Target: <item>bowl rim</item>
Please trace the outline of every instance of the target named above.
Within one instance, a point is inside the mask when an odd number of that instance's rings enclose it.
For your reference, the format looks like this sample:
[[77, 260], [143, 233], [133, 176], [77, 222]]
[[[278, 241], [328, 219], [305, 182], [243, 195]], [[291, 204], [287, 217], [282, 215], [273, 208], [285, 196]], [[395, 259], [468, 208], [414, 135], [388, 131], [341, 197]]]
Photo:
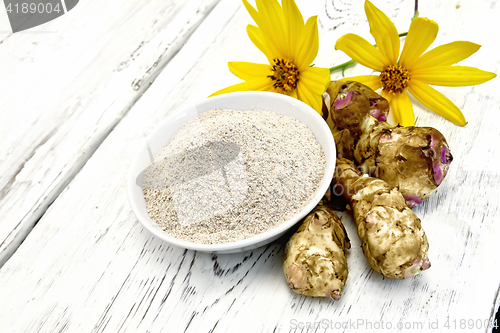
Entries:
[[[144, 149], [142, 146], [136, 150], [129, 169], [127, 190], [129, 202], [135, 216], [144, 227], [155, 236], [168, 243], [181, 248], [205, 252], [222, 252], [235, 250], [253, 246], [260, 247], [278, 238], [288, 230], [295, 225], [313, 209], [321, 199], [328, 189], [330, 182], [324, 180], [326, 175], [328, 179], [332, 179], [335, 168], [335, 161], [336, 149], [334, 140], [330, 130], [326, 122], [314, 109], [302, 101], [286, 95], [264, 91], [243, 91], [241, 92], [233, 92], [215, 96], [202, 100], [182, 108], [172, 110], [150, 133], [146, 138], [146, 142], [151, 142], [151, 140], [159, 131], [163, 127], [170, 121], [194, 108], [198, 110], [200, 108], [206, 111], [214, 107], [204, 109], [202, 105], [211, 104], [220, 100], [242, 96], [254, 96], [258, 99], [260, 97], [273, 98], [286, 103], [290, 106], [297, 107], [302, 109], [316, 119], [315, 121], [319, 126], [318, 130], [325, 131], [331, 134], [326, 136], [328, 142], [323, 146], [313, 130], [309, 125], [305, 124], [315, 136], [322, 149], [329, 148], [332, 155], [333, 161], [326, 164], [324, 173], [319, 185], [318, 189], [315, 193], [312, 200], [297, 214], [290, 219], [273, 228], [255, 236], [234, 242], [215, 244], [206, 244], [196, 243], [174, 237], [162, 230], [148, 215], [146, 222], [140, 211], [139, 203], [134, 198], [133, 192], [137, 189], [138, 184], [136, 184], [137, 176], [138, 164], [142, 164], [141, 153]], [[152, 151], [153, 157], [159, 151]], [[260, 242], [264, 244], [257, 246]], [[190, 116], [186, 121], [192, 118]], [[299, 104], [294, 106], [293, 103]], [[295, 119], [293, 116], [287, 115]], [[298, 119], [301, 123], [305, 123]]]

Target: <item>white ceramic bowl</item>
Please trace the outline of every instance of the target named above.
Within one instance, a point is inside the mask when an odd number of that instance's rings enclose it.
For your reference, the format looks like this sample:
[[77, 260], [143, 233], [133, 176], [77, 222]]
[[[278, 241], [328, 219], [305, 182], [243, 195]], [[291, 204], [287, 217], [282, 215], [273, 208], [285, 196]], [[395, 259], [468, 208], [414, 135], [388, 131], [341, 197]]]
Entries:
[[[206, 252], [229, 253], [241, 252], [263, 246], [277, 239], [309, 213], [321, 199], [328, 188], [334, 172], [336, 151], [333, 137], [326, 123], [316, 111], [306, 104], [294, 98], [272, 92], [235, 92], [208, 98], [190, 107], [172, 112], [156, 129], [148, 138], [144, 146], [137, 154], [129, 171], [128, 188], [129, 201], [135, 214], [144, 227], [156, 236], [173, 245], [184, 248]], [[322, 147], [327, 161], [325, 172], [318, 189], [310, 203], [294, 217], [273, 229], [251, 238], [235, 242], [222, 244], [199, 244], [172, 237], [160, 228], [148, 215], [142, 189], [142, 173], [151, 161], [151, 157], [168, 144], [170, 139], [187, 121], [203, 112], [215, 108], [223, 108], [241, 111], [250, 109], [272, 111], [295, 118], [309, 127]]]

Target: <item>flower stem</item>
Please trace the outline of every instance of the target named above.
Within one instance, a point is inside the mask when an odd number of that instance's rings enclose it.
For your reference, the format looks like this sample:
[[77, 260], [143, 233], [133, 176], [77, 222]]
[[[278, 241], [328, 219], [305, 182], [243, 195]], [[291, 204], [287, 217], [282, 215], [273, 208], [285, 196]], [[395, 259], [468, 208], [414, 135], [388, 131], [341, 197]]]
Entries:
[[[348, 61], [336, 66], [329, 68], [330, 72], [331, 73], [338, 70], [342, 69], [342, 75], [344, 75], [344, 72], [346, 68], [355, 64], [357, 63], [352, 59]], [[407, 36], [408, 32], [404, 32], [399, 34], [399, 37], [403, 37]], [[374, 46], [376, 47], [376, 43]]]
[[412, 21], [417, 17], [418, 17], [419, 13], [418, 8], [418, 0], [415, 0], [414, 14], [414, 18], [413, 16]]
[[330, 67], [330, 72], [336, 71], [337, 70], [342, 69], [342, 74], [344, 74], [344, 70], [349, 66], [356, 64], [356, 62], [352, 59], [348, 61], [339, 65], [335, 66], [331, 68]]

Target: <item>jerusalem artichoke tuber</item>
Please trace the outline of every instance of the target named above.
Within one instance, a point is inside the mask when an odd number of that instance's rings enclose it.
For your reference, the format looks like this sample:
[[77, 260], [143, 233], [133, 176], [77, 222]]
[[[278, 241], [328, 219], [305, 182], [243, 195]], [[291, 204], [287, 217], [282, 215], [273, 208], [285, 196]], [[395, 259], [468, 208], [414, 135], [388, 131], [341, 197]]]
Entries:
[[428, 248], [428, 242], [419, 219], [415, 214], [405, 203], [404, 197], [396, 188], [391, 186], [385, 181], [362, 174], [351, 161], [343, 158], [337, 158], [337, 168], [333, 180], [341, 190], [350, 203], [359, 236], [362, 243], [363, 252], [371, 267], [378, 272], [387, 277], [402, 279], [410, 278], [429, 268], [430, 264], [427, 254]]
[[353, 159], [363, 168], [364, 173], [371, 173], [387, 182], [392, 186], [397, 186], [403, 195], [409, 207], [412, 208], [424, 201], [433, 193], [442, 182], [447, 173], [450, 164], [453, 158], [451, 154], [446, 140], [440, 132], [430, 127], [397, 127], [384, 122], [389, 106], [387, 101], [367, 87], [357, 82], [351, 81], [331, 81], [326, 91], [330, 96], [330, 125], [336, 141], [338, 156]]
[[345, 250], [351, 247], [343, 224], [334, 211], [320, 202], [316, 207], [303, 221], [296, 233], [292, 235], [285, 248], [285, 259], [283, 265], [283, 271], [289, 287], [297, 293], [308, 296], [330, 297], [335, 300], [340, 299], [348, 274]]

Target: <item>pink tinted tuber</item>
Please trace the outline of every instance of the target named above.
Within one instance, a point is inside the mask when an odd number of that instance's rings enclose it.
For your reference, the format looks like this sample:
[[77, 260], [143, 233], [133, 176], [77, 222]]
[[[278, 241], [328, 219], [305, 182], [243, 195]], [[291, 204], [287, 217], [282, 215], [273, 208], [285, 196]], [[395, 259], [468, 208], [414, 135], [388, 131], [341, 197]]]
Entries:
[[333, 180], [342, 190], [344, 196], [350, 203], [364, 255], [372, 268], [386, 277], [401, 279], [410, 278], [429, 268], [430, 264], [428, 257], [428, 242], [419, 219], [411, 209], [406, 205], [404, 197], [398, 190], [383, 180], [363, 175], [351, 161], [343, 158], [337, 158], [337, 168]]
[[331, 81], [326, 91], [330, 97], [329, 124], [336, 141], [338, 155], [355, 161], [362, 167], [363, 171], [384, 180], [392, 186], [398, 187], [410, 208], [414, 207], [427, 199], [437, 188], [441, 184], [447, 173], [451, 162], [453, 158], [445, 138], [439, 131], [430, 127], [399, 127], [388, 124], [385, 120], [389, 111], [389, 106], [388, 102], [368, 87], [353, 81]]

